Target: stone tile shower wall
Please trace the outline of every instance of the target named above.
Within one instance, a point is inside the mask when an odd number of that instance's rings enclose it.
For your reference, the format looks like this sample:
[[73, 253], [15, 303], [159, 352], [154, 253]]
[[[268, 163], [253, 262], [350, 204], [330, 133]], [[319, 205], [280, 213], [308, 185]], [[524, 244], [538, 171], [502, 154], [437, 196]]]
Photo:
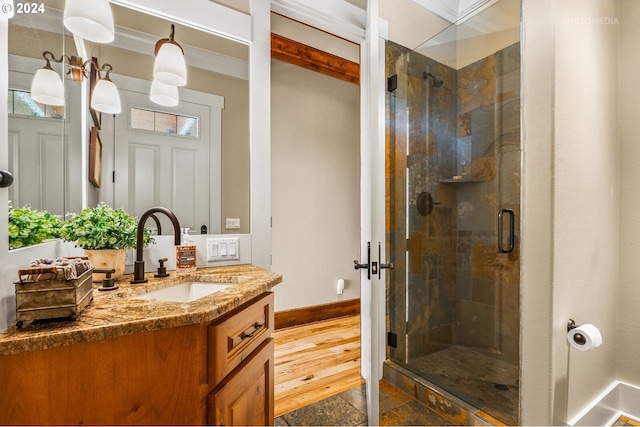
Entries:
[[[398, 89], [387, 97], [387, 243], [392, 252], [388, 254], [397, 267], [390, 276], [388, 289], [389, 313], [397, 307], [407, 307], [408, 348], [401, 342], [398, 350], [410, 361], [451, 345], [459, 344], [485, 350], [498, 358], [518, 364], [519, 304], [519, 243], [512, 254], [500, 254], [497, 250], [497, 214], [502, 207], [512, 209], [516, 216], [516, 230], [519, 230], [520, 174], [520, 44], [515, 44], [459, 70], [455, 70], [390, 42], [387, 46], [388, 75], [398, 74]], [[434, 203], [432, 212], [425, 217], [418, 212], [417, 203], [420, 193], [430, 193]], [[404, 316], [389, 316], [388, 325], [391, 330], [404, 331]], [[443, 78], [444, 85], [436, 89], [422, 74], [426, 71]], [[405, 275], [408, 270], [408, 281], [405, 293]], [[405, 216], [406, 199], [409, 206]]]

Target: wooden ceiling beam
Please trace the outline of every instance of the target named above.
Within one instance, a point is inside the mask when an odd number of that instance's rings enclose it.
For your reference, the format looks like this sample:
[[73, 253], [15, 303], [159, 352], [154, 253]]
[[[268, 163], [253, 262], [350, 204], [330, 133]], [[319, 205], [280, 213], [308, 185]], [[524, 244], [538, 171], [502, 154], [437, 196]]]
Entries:
[[359, 84], [360, 70], [360, 65], [354, 62], [279, 35], [271, 33], [271, 58], [312, 70], [326, 75], [357, 84]]

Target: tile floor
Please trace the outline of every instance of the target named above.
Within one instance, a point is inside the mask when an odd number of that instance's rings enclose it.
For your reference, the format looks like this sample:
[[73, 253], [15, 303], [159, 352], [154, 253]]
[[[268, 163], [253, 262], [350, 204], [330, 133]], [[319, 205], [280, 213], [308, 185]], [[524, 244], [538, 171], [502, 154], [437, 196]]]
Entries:
[[[290, 412], [275, 419], [275, 426], [367, 426], [365, 386], [363, 385], [348, 390], [315, 403]], [[380, 384], [380, 416], [379, 421], [381, 426], [452, 426], [451, 421], [432, 411], [427, 406], [383, 380]], [[640, 422], [623, 416], [612, 426], [623, 426], [640, 427]]]
[[507, 363], [466, 346], [455, 345], [416, 360], [412, 360], [410, 364], [420, 377], [426, 378], [432, 383], [461, 397], [464, 401], [509, 425], [518, 425], [519, 386], [518, 382], [519, 374], [518, 366]]
[[[363, 426], [367, 424], [365, 389], [364, 385], [348, 390], [315, 403], [293, 411], [276, 418], [275, 426]], [[380, 426], [445, 426], [452, 425], [449, 420], [430, 410], [427, 406], [384, 381], [380, 381]]]

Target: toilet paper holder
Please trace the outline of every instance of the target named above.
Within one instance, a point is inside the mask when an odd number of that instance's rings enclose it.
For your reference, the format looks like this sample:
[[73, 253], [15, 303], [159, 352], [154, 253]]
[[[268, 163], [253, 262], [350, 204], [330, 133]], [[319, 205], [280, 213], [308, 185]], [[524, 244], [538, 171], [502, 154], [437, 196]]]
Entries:
[[[573, 340], [579, 345], [585, 345], [587, 341], [583, 334], [578, 333], [573, 336]], [[573, 319], [569, 319], [567, 326], [567, 332], [571, 331], [571, 330], [576, 328], [579, 327]]]

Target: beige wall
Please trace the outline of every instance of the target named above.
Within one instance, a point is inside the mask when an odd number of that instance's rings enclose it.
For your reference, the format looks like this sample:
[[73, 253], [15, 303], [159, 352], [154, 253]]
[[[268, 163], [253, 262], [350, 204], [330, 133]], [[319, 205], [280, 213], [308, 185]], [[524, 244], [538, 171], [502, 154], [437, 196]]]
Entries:
[[10, 37], [8, 38], [10, 54], [36, 58], [42, 58], [42, 68], [45, 64], [45, 61], [41, 54], [45, 51], [51, 51], [58, 60], [63, 53], [63, 47], [72, 50], [66, 54], [76, 54], [72, 37], [63, 37], [62, 35], [40, 30], [36, 30], [16, 25], [10, 25]]
[[[617, 314], [619, 202], [618, 103], [617, 79], [618, 65], [618, 25], [575, 22], [576, 18], [618, 17], [617, 0], [563, 0], [558, 2], [556, 21], [556, 58], [555, 109], [556, 113], [554, 167], [554, 217], [554, 293], [553, 306], [554, 326], [561, 332], [553, 335], [557, 351], [554, 355], [554, 383], [559, 384], [566, 378], [568, 382], [567, 419], [572, 418], [616, 379]], [[568, 349], [564, 335], [568, 317], [579, 323], [594, 323], [601, 331], [605, 340], [602, 347], [585, 353]], [[563, 421], [564, 414], [559, 404], [554, 409], [554, 421]], [[563, 386], [554, 391], [562, 394]]]
[[523, 197], [521, 225], [522, 240], [521, 285], [521, 425], [550, 425], [553, 411], [552, 350], [553, 322], [551, 300], [553, 292], [552, 276], [553, 272], [552, 229], [553, 224], [552, 181], [553, 126], [554, 56], [553, 48], [554, 6], [555, 0], [523, 0], [523, 37], [522, 41], [523, 97], [523, 160], [522, 181]]
[[[275, 288], [275, 311], [311, 306], [360, 297], [360, 273], [353, 268], [353, 260], [359, 258], [360, 244], [360, 185], [359, 150], [360, 128], [359, 86], [299, 67], [278, 61], [272, 61], [272, 136], [272, 270], [283, 275], [283, 283]], [[339, 277], [345, 279], [346, 287], [343, 295], [336, 295], [336, 281]]]
[[[272, 132], [272, 270], [283, 275], [283, 283], [276, 288], [275, 309], [280, 311], [352, 299], [360, 297], [360, 273], [353, 269], [353, 260], [360, 257], [360, 106], [359, 86], [309, 70], [274, 60], [272, 64], [271, 96]], [[271, 18], [272, 32], [359, 63], [359, 46], [272, 13]], [[345, 280], [345, 292], [341, 295], [336, 294], [336, 281], [339, 277]]]
[[[616, 379], [618, 296], [619, 201], [620, 195], [618, 137], [618, 26], [615, 21], [605, 22], [598, 18], [618, 18], [617, 0], [524, 0], [524, 195], [523, 266], [522, 419], [524, 424], [563, 424], [575, 416]], [[570, 349], [566, 340], [566, 325], [569, 317], [580, 323], [594, 323], [602, 331], [604, 345], [587, 353]]]
[[618, 379], [640, 387], [640, 335], [638, 331], [640, 327], [640, 272], [638, 267], [640, 263], [640, 140], [638, 136], [638, 126], [640, 90], [638, 79], [640, 75], [640, 52], [637, 47], [640, 40], [640, 2], [631, 0], [622, 0], [619, 4], [620, 28], [620, 64], [619, 71], [620, 105], [619, 110], [620, 130], [620, 260], [619, 314], [618, 323], [619, 333], [617, 357]]

